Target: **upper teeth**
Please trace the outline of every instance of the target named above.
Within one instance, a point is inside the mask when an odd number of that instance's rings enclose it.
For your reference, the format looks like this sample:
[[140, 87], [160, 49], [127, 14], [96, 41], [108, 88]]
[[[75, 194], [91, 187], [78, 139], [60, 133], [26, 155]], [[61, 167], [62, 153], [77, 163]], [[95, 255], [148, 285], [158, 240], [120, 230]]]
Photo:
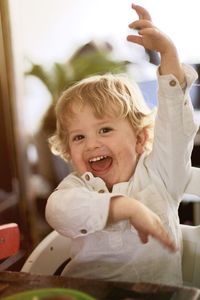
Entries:
[[100, 157], [96, 157], [89, 160], [89, 162], [93, 162], [101, 160], [107, 157], [108, 156], [98, 156]]

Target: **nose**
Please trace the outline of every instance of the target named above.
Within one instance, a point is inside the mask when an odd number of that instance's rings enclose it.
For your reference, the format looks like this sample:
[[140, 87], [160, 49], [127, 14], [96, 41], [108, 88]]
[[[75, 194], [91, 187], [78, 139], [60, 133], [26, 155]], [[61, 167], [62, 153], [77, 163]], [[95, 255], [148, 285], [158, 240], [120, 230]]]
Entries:
[[87, 136], [85, 144], [86, 150], [92, 150], [100, 147], [101, 145], [101, 143], [99, 139], [96, 135], [92, 136]]

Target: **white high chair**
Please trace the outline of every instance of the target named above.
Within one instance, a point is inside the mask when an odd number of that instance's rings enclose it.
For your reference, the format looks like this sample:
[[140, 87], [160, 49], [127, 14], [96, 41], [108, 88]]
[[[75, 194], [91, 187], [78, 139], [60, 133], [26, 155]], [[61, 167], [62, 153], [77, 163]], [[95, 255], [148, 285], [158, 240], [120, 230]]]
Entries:
[[68, 255], [71, 244], [71, 239], [60, 235], [60, 234], [55, 231], [53, 231], [45, 237], [36, 247], [30, 255], [23, 266], [21, 271], [23, 272], [36, 274], [47, 275], [60, 275], [62, 271], [66, 265], [71, 259]]
[[200, 288], [200, 225], [196, 226], [184, 225], [180, 225], [181, 227], [183, 239], [183, 250], [182, 265], [183, 279], [184, 285], [196, 287]]
[[[55, 231], [52, 231], [47, 237], [43, 239], [40, 243], [34, 250], [29, 257], [22, 268], [22, 272], [45, 275], [60, 275], [62, 271], [66, 265], [71, 259], [67, 254], [70, 248], [70, 244], [71, 242], [70, 238], [64, 237]], [[182, 260], [183, 276], [184, 285], [197, 287], [200, 288], [200, 225], [197, 226], [184, 225], [180, 224], [183, 236], [183, 256]]]
[[[59, 234], [55, 231], [52, 231], [47, 237], [43, 239], [40, 243], [34, 250], [29, 257], [22, 268], [22, 272], [37, 274], [50, 275], [61, 275], [64, 268], [71, 258], [66, 254], [70, 251], [71, 240], [70, 238], [64, 237]], [[200, 225], [196, 226], [184, 225], [180, 224], [183, 238], [183, 256], [182, 261], [183, 277], [184, 285], [196, 287], [200, 288]], [[195, 194], [200, 196], [200, 169], [194, 168], [193, 175], [191, 181], [186, 189], [186, 193]]]

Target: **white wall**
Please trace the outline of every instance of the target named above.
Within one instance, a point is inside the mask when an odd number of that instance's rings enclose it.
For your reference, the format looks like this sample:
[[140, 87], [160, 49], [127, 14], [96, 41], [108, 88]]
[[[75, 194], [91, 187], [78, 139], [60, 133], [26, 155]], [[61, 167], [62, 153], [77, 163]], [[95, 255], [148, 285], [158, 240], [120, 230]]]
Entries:
[[[126, 41], [126, 36], [129, 32], [128, 25], [132, 20], [136, 19], [136, 14], [131, 8], [132, 1], [128, 0], [9, 0], [12, 13], [15, 17], [15, 22], [14, 26], [17, 27], [20, 38], [21, 48], [24, 58], [23, 67], [25, 71], [29, 59], [35, 63], [45, 64], [49, 66], [56, 61], [64, 62], [73, 52], [76, 48], [92, 39], [98, 40], [109, 41], [114, 47], [114, 55], [119, 58], [141, 63], [144, 59], [144, 53], [141, 48], [135, 47]], [[200, 61], [200, 43], [198, 39], [200, 23], [199, 12], [199, 0], [182, 1], [174, 0], [163, 1], [155, 0], [139, 0], [135, 3], [145, 6], [150, 11], [155, 24], [169, 35], [175, 42], [179, 51], [182, 61], [192, 63]], [[25, 81], [24, 101], [26, 114], [25, 121], [30, 132], [36, 132], [44, 112], [50, 101], [50, 96], [46, 90], [38, 80], [34, 78], [30, 78]], [[141, 73], [144, 77], [152, 71], [146, 64]], [[18, 21], [16, 25], [16, 18]]]

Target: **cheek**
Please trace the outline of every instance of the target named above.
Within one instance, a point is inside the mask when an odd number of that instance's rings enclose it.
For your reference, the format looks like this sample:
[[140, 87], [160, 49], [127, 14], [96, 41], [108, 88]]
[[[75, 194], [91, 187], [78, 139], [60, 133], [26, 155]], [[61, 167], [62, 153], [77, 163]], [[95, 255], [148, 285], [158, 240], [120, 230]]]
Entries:
[[72, 163], [75, 165], [79, 159], [78, 157], [78, 153], [74, 147], [69, 146], [69, 152]]
[[120, 152], [117, 157], [117, 172], [115, 169], [115, 174], [117, 174], [118, 173], [120, 181], [128, 181], [132, 175], [134, 171], [137, 164], [138, 159], [138, 155], [137, 154], [134, 150], [133, 146], [127, 149], [127, 148]]
[[70, 154], [72, 162], [74, 163], [72, 164], [80, 164], [80, 159], [81, 161], [80, 156], [76, 151], [73, 151], [73, 148], [71, 152], [70, 153], [72, 154]]
[[135, 143], [126, 143], [128, 144], [123, 143], [123, 147], [118, 151], [117, 156], [120, 160], [124, 162], [125, 165], [132, 165], [137, 159], [138, 153], [136, 151], [136, 147]]
[[71, 162], [74, 170], [75, 170], [81, 175], [86, 172], [84, 165], [78, 160], [74, 159], [74, 161], [72, 158]]
[[86, 168], [85, 163], [82, 157], [82, 155], [80, 155], [80, 152], [76, 150], [72, 147], [70, 151], [70, 155], [72, 164], [75, 170], [77, 170], [80, 174], [84, 174], [82, 173], [86, 172]]

